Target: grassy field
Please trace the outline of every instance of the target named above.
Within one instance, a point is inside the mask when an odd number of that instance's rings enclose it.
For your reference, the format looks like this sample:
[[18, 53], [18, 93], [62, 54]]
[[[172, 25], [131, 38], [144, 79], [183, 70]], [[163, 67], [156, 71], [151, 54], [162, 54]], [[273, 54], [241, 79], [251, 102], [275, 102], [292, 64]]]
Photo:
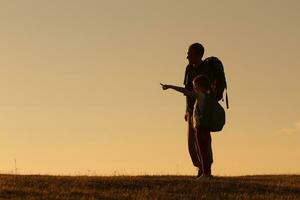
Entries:
[[87, 199], [91, 200], [96, 199], [165, 199], [211, 199], [215, 200], [232, 199], [269, 199], [271, 200], [282, 199], [300, 200], [300, 175], [276, 175], [254, 176], [232, 177], [216, 177], [211, 180], [196, 181], [191, 176], [120, 176], [102, 177], [80, 176], [52, 176], [30, 175], [0, 175], [0, 199], [60, 199], [64, 200], [77, 199]]

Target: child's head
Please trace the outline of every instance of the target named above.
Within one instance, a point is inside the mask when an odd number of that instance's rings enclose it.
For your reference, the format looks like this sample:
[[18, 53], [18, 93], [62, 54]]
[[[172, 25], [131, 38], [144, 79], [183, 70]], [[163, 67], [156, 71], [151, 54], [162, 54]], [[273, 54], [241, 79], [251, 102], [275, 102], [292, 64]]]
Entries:
[[198, 93], [199, 91], [201, 92], [205, 92], [205, 93], [210, 91], [211, 87], [209, 78], [207, 76], [203, 75], [200, 75], [196, 76], [193, 80], [193, 85], [194, 91]]

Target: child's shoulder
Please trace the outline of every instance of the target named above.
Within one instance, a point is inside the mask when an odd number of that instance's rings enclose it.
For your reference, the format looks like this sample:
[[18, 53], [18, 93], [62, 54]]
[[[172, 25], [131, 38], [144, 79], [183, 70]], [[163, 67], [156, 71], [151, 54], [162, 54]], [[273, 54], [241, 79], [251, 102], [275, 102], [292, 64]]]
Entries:
[[206, 97], [206, 93], [202, 92], [198, 92], [200, 93], [196, 93], [198, 99], [204, 99]]

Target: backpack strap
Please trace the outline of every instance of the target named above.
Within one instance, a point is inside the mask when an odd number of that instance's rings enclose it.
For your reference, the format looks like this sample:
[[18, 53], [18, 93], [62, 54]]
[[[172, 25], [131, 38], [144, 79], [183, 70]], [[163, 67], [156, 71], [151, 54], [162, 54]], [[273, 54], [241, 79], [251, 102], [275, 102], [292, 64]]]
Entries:
[[226, 90], [226, 106], [228, 110], [229, 108], [229, 103], [228, 98], [227, 87]]
[[[226, 108], [229, 109], [229, 102], [228, 98], [227, 87], [225, 87], [226, 93], [226, 98], [225, 96], [226, 102]], [[222, 99], [222, 102], [224, 102], [224, 96]]]
[[[227, 82], [225, 77], [225, 83], [226, 97], [226, 108], [229, 109], [229, 102], [228, 97], [227, 86]], [[223, 100], [224, 102], [224, 99]]]

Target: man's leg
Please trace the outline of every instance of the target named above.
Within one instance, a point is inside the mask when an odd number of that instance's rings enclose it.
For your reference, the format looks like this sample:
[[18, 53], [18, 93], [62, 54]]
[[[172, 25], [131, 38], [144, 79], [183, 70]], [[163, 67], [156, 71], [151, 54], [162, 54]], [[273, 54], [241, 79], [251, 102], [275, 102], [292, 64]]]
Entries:
[[197, 166], [199, 170], [199, 174], [203, 173], [202, 172], [202, 164], [201, 157], [199, 157], [199, 151], [197, 143], [196, 135], [193, 127], [193, 123], [192, 116], [189, 115], [188, 118], [188, 145], [189, 153], [191, 157], [193, 164], [196, 168]]
[[205, 127], [198, 127], [197, 130], [197, 139], [200, 150], [200, 152], [202, 160], [202, 169], [204, 174], [207, 175], [211, 175], [211, 167], [213, 160], [211, 142], [211, 135], [209, 130]]

